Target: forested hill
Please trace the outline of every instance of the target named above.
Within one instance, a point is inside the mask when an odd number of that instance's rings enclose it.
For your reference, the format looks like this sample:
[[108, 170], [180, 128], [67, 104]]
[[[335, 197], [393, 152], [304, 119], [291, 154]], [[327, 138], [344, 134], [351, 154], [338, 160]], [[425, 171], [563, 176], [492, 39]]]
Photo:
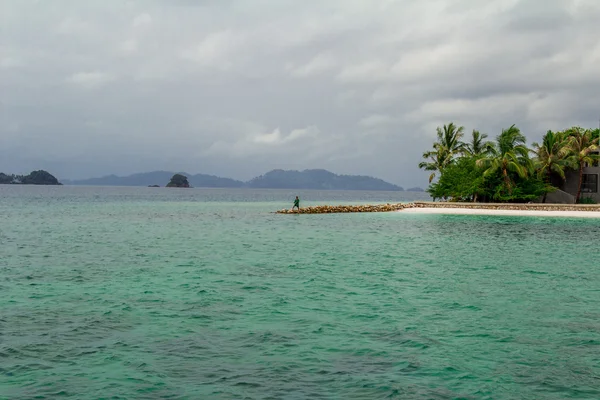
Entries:
[[[151, 172], [139, 173], [127, 176], [121, 177], [115, 175], [111, 175], [98, 178], [94, 178], [82, 180], [63, 180], [64, 183], [70, 185], [88, 185], [111, 186], [150, 186], [155, 185], [162, 186], [166, 186], [175, 173], [166, 171], [155, 171]], [[178, 173], [187, 177], [190, 185], [194, 187], [234, 188], [243, 186], [244, 182], [228, 178], [224, 178], [211, 175], [199, 174], [193, 175], [182, 172]]]
[[48, 172], [43, 170], [33, 171], [27, 175], [18, 175], [12, 174], [8, 175], [0, 172], [0, 184], [11, 184], [34, 185], [61, 185], [57, 178]]
[[338, 175], [326, 170], [318, 169], [298, 171], [290, 170], [273, 170], [265, 174], [255, 178], [247, 182], [246, 186], [252, 188], [270, 188], [295, 189], [347, 190], [402, 191], [403, 188], [374, 177], [355, 175]]
[[[403, 188], [374, 177], [354, 175], [339, 175], [323, 169], [313, 169], [304, 171], [284, 170], [273, 170], [263, 175], [257, 177], [247, 182], [210, 175], [200, 174], [193, 175], [180, 172], [179, 174], [187, 177], [190, 185], [194, 187], [223, 188], [256, 188], [342, 190], [402, 191]], [[82, 180], [63, 180], [63, 184], [72, 185], [134, 186], [165, 186], [175, 173], [167, 171], [154, 171], [121, 177], [114, 175]]]

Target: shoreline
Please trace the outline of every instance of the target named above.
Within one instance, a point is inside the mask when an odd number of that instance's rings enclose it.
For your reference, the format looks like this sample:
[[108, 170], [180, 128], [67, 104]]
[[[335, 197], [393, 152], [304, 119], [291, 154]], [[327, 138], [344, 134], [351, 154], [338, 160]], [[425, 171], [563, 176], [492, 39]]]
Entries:
[[297, 211], [286, 209], [275, 212], [281, 214], [309, 214], [391, 212], [402, 212], [412, 214], [441, 214], [474, 215], [537, 216], [591, 218], [600, 218], [600, 204], [559, 204], [537, 203], [460, 203], [416, 201], [409, 203], [362, 205], [339, 205], [335, 206], [329, 205], [304, 207]]
[[596, 211], [546, 210], [521, 209], [517, 210], [499, 209], [470, 208], [436, 207], [414, 207], [396, 211], [409, 214], [450, 215], [477, 215], [500, 216], [530, 216], [553, 217], [595, 218], [600, 218], [600, 212]]
[[442, 214], [465, 215], [492, 215], [515, 216], [535, 216], [558, 217], [595, 218], [600, 218], [600, 205], [596, 204], [559, 204], [537, 203], [466, 203], [434, 202], [416, 201], [409, 207], [404, 208], [402, 211], [415, 214]]

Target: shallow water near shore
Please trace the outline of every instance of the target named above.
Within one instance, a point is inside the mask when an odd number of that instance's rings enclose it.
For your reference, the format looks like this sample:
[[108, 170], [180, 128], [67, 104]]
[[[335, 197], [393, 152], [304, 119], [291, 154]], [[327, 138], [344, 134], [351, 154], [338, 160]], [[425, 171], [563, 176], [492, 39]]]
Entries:
[[424, 200], [426, 195], [411, 193], [280, 191], [72, 187], [0, 187], [0, 399], [17, 399], [69, 397], [80, 399], [112, 398], [233, 399], [300, 398], [503, 399], [600, 399], [600, 270], [597, 255], [600, 222], [590, 219], [501, 216], [404, 214], [400, 212], [367, 214], [277, 215], [272, 211], [291, 206], [292, 197], [299, 193], [303, 204], [358, 204]]

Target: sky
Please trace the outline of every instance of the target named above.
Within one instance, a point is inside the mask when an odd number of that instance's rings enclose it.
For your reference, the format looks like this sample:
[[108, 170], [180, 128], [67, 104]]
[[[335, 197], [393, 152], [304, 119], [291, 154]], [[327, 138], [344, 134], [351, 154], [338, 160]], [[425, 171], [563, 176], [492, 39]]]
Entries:
[[515, 123], [531, 142], [538, 141], [548, 129], [557, 130], [572, 126], [597, 127], [600, 119], [600, 0], [295, 0], [0, 0], [0, 172], [23, 173], [42, 168], [65, 180], [157, 170], [204, 173], [246, 180], [275, 168], [294, 169], [324, 168], [336, 173], [372, 175], [406, 187], [427, 185], [428, 174], [417, 167], [423, 152], [432, 146], [437, 126], [452, 122], [464, 126], [467, 136], [475, 128], [493, 137]]

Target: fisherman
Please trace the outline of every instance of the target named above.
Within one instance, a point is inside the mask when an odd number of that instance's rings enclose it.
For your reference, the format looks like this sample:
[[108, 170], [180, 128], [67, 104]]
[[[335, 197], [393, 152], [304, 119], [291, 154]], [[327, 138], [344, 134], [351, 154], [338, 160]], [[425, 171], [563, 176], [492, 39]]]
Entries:
[[294, 208], [297, 208], [298, 212], [300, 209], [299, 205], [299, 201], [300, 201], [298, 196], [296, 196], [294, 202], [292, 209], [293, 212]]

